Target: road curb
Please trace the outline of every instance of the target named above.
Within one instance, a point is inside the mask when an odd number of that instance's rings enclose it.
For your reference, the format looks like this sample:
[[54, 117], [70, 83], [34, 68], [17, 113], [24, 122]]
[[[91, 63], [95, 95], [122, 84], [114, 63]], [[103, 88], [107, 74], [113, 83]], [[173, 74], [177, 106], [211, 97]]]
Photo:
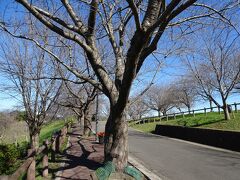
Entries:
[[164, 180], [161, 178], [153, 172], [145, 167], [142, 163], [138, 162], [140, 161], [138, 160], [132, 156], [129, 155], [128, 158], [128, 162], [137, 169], [142, 172], [142, 173], [147, 179], [152, 180]]

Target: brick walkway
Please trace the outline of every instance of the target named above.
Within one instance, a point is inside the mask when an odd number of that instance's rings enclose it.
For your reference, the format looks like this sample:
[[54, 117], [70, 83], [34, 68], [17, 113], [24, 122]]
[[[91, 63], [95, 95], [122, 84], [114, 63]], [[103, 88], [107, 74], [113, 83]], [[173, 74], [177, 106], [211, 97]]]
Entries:
[[87, 180], [91, 179], [90, 174], [92, 172], [102, 165], [104, 153], [103, 146], [95, 142], [95, 137], [85, 138], [86, 139], [79, 137], [81, 131], [79, 127], [75, 126], [73, 129], [72, 133], [70, 135], [70, 142], [69, 147], [65, 153], [64, 154], [64, 159], [65, 165], [62, 169], [61, 167], [62, 173], [57, 173], [56, 178], [61, 180], [70, 179]]

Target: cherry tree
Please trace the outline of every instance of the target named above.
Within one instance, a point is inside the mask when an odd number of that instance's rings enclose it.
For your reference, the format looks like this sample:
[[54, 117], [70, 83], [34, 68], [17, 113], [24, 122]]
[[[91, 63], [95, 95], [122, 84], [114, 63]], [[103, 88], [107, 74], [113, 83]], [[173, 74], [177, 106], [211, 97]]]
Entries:
[[[236, 6], [236, 2], [223, 2], [215, 4], [206, 4], [196, 3], [198, 0], [173, 0], [169, 1], [161, 0], [154, 0], [144, 1], [138, 0], [114, 1], [110, 0], [102, 1], [95, 0], [87, 1], [74, 1], [64, 0], [47, 2], [49, 1], [37, 1], [15, 0], [20, 4], [38, 20], [45, 26], [63, 38], [79, 46], [79, 51], [83, 51], [86, 56], [86, 60], [91, 67], [97, 78], [91, 77], [67, 64], [56, 55], [44, 48], [47, 51], [60, 63], [79, 78], [89, 83], [107, 96], [110, 103], [110, 112], [105, 129], [106, 133], [105, 140], [105, 161], [111, 160], [116, 164], [117, 170], [122, 171], [127, 164], [128, 154], [128, 133], [127, 124], [125, 116], [125, 109], [127, 105], [132, 83], [146, 60], [152, 59], [152, 55], [158, 48], [163, 48], [164, 42], [168, 42], [168, 37], [164, 36], [164, 32], [176, 26], [176, 32], [180, 34], [187, 34], [190, 26], [190, 33], [195, 24], [194, 20], [200, 21], [204, 17], [222, 18], [222, 14], [230, 8], [228, 7]], [[183, 24], [184, 29], [178, 28]], [[106, 57], [107, 53], [112, 55]], [[32, 40], [40, 46], [42, 45]], [[103, 48], [106, 52], [102, 53]], [[23, 34], [17, 37], [23, 37]], [[37, 30], [41, 31], [41, 27]]]

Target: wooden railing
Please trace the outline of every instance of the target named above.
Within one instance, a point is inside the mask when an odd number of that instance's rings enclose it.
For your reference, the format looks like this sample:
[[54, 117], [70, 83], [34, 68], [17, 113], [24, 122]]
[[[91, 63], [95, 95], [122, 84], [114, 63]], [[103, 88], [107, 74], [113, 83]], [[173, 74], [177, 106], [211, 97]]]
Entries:
[[[183, 118], [186, 116], [184, 115], [191, 115], [195, 117], [195, 114], [203, 112], [206, 116], [210, 109], [210, 112], [213, 112], [214, 110], [220, 114], [221, 114], [221, 107], [217, 107], [217, 106], [215, 107], [205, 108], [193, 110], [181, 112], [174, 113], [168, 114], [164, 116], [158, 117], [159, 116], [145, 117], [141, 119], [127, 121], [130, 122], [134, 122], [134, 124], [145, 123], [153, 122], [157, 122], [162, 120], [166, 120], [167, 122], [171, 117], [171, 119], [175, 119], [180, 116]], [[237, 113], [238, 111], [238, 105], [240, 105], [240, 103], [233, 103], [228, 105], [231, 106], [233, 112]]]
[[23, 163], [12, 175], [6, 176], [0, 176], [0, 179], [16, 180], [17, 179], [23, 174], [26, 172], [27, 174], [27, 180], [35, 180], [36, 172], [36, 156], [43, 154], [42, 163], [42, 176], [45, 178], [49, 177], [48, 176], [48, 162], [49, 156], [48, 158], [49, 151], [51, 155], [51, 161], [55, 161], [55, 157], [56, 153], [60, 152], [61, 147], [67, 135], [67, 134], [69, 126], [67, 123], [62, 129], [57, 132], [52, 136], [50, 141], [46, 140], [42, 143], [44, 144], [36, 150], [34, 149], [29, 149], [27, 158]]

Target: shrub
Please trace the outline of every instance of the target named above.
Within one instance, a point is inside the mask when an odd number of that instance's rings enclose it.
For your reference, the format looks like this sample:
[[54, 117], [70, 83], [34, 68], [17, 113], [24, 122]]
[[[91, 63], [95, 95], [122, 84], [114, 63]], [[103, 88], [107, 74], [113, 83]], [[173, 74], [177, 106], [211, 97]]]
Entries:
[[26, 156], [27, 150], [27, 142], [24, 142], [15, 147], [15, 144], [0, 144], [0, 174], [12, 174], [17, 168], [18, 164], [18, 160]]

